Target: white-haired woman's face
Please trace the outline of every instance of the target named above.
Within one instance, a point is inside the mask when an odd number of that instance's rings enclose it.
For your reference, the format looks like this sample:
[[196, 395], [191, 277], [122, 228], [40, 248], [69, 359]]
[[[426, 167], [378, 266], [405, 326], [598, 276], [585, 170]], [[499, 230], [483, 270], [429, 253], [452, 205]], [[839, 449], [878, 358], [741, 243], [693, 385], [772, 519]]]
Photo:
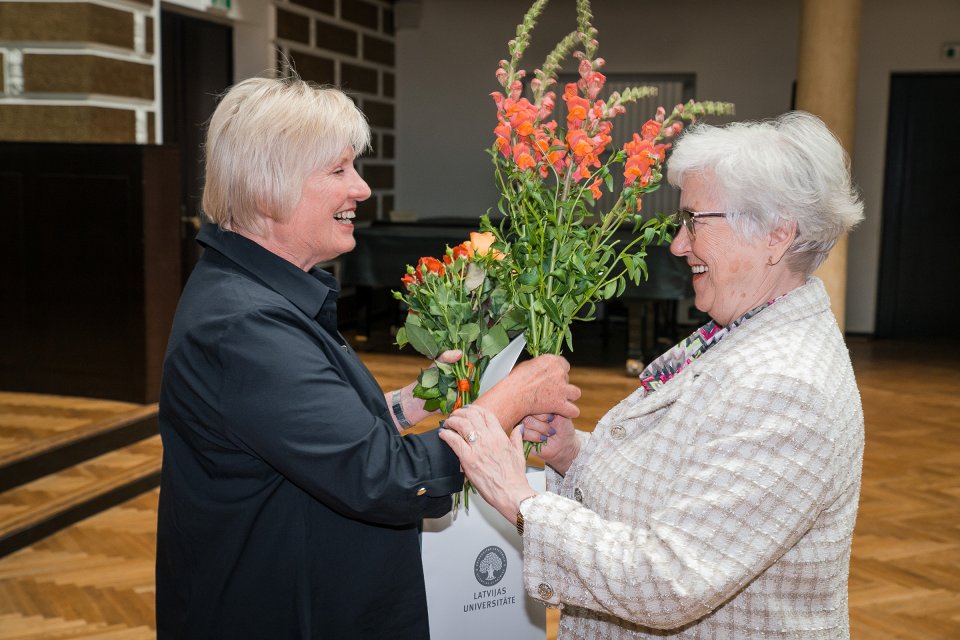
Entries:
[[307, 177], [302, 188], [301, 197], [288, 221], [284, 225], [286, 249], [296, 256], [298, 265], [308, 268], [320, 262], [331, 260], [353, 249], [355, 245], [353, 221], [358, 203], [370, 197], [372, 191], [355, 169], [353, 162], [355, 155], [351, 147], [347, 147], [340, 156], [329, 165], [314, 172]]
[[[704, 217], [694, 221], [695, 238], [681, 225], [671, 245], [671, 253], [685, 259], [692, 272], [692, 283], [696, 294], [695, 306], [721, 325], [727, 325], [768, 299], [775, 289], [778, 269], [772, 269], [768, 263], [772, 251], [766, 239], [745, 240], [735, 233], [724, 217]], [[723, 212], [722, 206], [706, 178], [700, 175], [689, 175], [684, 180], [681, 198], [681, 208], [693, 212]]]

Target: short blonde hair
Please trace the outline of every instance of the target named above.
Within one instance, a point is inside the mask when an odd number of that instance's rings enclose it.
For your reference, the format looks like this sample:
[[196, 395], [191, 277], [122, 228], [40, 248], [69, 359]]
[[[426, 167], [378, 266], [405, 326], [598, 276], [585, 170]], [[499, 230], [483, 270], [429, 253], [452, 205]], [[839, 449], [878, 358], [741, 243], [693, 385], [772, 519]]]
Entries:
[[280, 79], [254, 78], [242, 81], [224, 93], [208, 125], [205, 149], [205, 181], [202, 204], [205, 215], [223, 228], [261, 234], [263, 216], [283, 221], [290, 215], [300, 198], [303, 183], [310, 174], [330, 164], [349, 146], [358, 155], [369, 148], [371, 135], [365, 116], [345, 94], [336, 88], [318, 86], [294, 76]]

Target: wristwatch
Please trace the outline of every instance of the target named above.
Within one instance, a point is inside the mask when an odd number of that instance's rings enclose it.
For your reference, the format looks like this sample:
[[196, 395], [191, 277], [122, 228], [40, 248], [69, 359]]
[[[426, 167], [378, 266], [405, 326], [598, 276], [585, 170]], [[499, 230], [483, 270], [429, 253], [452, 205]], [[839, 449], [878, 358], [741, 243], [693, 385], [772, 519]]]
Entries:
[[521, 501], [518, 506], [518, 510], [516, 516], [516, 520], [515, 524], [518, 535], [522, 537], [524, 532], [524, 526], [525, 522], [524, 517], [521, 510], [523, 503], [536, 496], [529, 496]]

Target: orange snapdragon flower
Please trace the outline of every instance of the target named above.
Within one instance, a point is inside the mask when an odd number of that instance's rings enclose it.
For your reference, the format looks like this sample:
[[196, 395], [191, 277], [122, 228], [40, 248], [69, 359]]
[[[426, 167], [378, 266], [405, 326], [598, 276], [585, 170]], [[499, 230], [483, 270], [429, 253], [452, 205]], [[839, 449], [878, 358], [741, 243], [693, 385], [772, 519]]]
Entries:
[[595, 200], [599, 200], [602, 196], [602, 193], [600, 189], [601, 179], [597, 178], [589, 187], [591, 191], [592, 195]]
[[662, 127], [662, 123], [655, 120], [649, 120], [641, 127], [641, 135], [643, 139], [652, 141], [659, 135]]
[[586, 118], [590, 105], [589, 101], [579, 96], [576, 83], [568, 83], [565, 88], [563, 99], [567, 104], [568, 110], [567, 122], [570, 127], [580, 127]]
[[588, 73], [580, 82], [582, 83], [582, 87], [590, 100], [595, 100], [605, 83], [606, 78], [602, 73], [594, 71]]
[[513, 158], [515, 163], [520, 170], [526, 170], [535, 168], [537, 163], [531, 154], [531, 146], [521, 143], [517, 143], [513, 149]]
[[531, 135], [534, 129], [534, 123], [538, 114], [538, 109], [525, 98], [514, 101], [509, 99], [504, 101], [504, 116], [512, 128], [517, 132], [519, 136], [524, 137]]
[[506, 157], [509, 157], [512, 151], [510, 142], [511, 132], [511, 127], [506, 123], [501, 121], [494, 130], [496, 137], [496, 142], [498, 150]]

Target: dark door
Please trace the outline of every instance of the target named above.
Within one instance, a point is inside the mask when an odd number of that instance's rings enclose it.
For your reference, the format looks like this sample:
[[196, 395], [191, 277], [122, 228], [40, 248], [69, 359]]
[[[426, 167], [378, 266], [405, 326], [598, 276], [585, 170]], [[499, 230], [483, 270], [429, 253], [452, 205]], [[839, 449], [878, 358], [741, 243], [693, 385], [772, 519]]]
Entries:
[[954, 280], [960, 266], [960, 198], [957, 194], [958, 177], [956, 159], [957, 148], [960, 143], [960, 120], [951, 114], [951, 106], [960, 104], [960, 74], [892, 74], [883, 209], [883, 225], [877, 309], [876, 336], [896, 338], [933, 337], [957, 337], [955, 323], [960, 314], [960, 289]]
[[163, 132], [165, 143], [177, 145], [181, 153], [181, 209], [183, 245], [182, 250], [182, 277], [185, 282], [199, 256], [199, 249], [194, 240], [200, 220], [203, 178], [202, 149], [206, 123], [216, 106], [217, 96], [233, 83], [232, 27], [164, 10], [161, 19], [162, 46]]

